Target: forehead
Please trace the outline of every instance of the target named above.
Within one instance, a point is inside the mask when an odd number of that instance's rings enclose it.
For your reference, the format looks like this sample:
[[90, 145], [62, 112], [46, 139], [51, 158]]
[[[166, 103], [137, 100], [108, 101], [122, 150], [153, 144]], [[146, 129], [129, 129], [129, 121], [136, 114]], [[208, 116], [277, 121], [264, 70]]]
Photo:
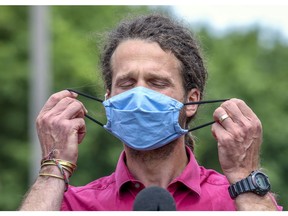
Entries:
[[180, 62], [174, 55], [171, 51], [166, 51], [162, 50], [158, 43], [154, 42], [137, 39], [126, 40], [120, 43], [113, 54], [111, 58], [111, 66], [112, 64], [113, 76], [117, 72], [124, 70], [147, 70], [151, 72], [155, 70], [156, 71], [177, 71], [178, 75], [181, 67]]

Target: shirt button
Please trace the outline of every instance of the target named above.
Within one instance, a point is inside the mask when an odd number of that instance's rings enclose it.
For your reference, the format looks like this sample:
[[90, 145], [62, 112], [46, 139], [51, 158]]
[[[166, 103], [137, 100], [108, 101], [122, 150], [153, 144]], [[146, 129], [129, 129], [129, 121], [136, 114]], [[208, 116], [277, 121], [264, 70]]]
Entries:
[[135, 183], [134, 187], [135, 185], [135, 189], [136, 187], [137, 189], [141, 186], [140, 185], [139, 183]]

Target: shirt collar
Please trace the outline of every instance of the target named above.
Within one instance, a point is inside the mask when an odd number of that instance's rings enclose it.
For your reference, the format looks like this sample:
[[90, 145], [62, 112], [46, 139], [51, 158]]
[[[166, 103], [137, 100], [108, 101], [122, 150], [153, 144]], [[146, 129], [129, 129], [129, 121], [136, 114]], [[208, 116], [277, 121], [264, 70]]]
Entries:
[[126, 183], [135, 180], [135, 179], [129, 171], [127, 166], [126, 165], [126, 156], [125, 151], [122, 151], [122, 152], [119, 158], [116, 169], [115, 174], [116, 183], [117, 191], [120, 192], [121, 187]]
[[195, 192], [200, 196], [201, 191], [200, 182], [200, 168], [197, 162], [193, 153], [190, 148], [186, 146], [186, 151], [188, 158], [189, 161], [182, 173], [181, 172], [180, 176], [176, 177], [171, 184], [175, 182], [180, 182], [190, 189], [191, 190]]
[[[183, 184], [191, 190], [195, 192], [196, 192], [199, 196], [201, 192], [200, 183], [200, 168], [190, 148], [186, 147], [186, 150], [189, 161], [187, 165], [181, 174], [181, 175], [174, 179], [171, 183], [172, 184], [176, 182], [179, 182]], [[122, 186], [128, 182], [133, 182], [137, 181], [132, 175], [129, 171], [125, 161], [126, 161], [126, 156], [125, 151], [123, 151], [120, 156], [118, 162], [115, 172], [116, 184], [117, 190], [120, 194], [121, 188]]]

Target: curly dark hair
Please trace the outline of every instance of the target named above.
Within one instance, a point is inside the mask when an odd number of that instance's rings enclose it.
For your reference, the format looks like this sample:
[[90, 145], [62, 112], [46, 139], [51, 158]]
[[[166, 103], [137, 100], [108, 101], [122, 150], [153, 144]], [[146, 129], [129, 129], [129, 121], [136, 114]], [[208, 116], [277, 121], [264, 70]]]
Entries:
[[[112, 75], [111, 58], [118, 45], [122, 42], [129, 39], [139, 39], [158, 43], [161, 48], [165, 51], [171, 51], [181, 63], [181, 71], [183, 78], [183, 84], [186, 94], [193, 88], [199, 89], [201, 99], [202, 99], [207, 77], [207, 72], [200, 51], [198, 44], [191, 31], [186, 27], [166, 16], [158, 14], [151, 14], [153, 15], [140, 16], [130, 20], [125, 20], [120, 23], [117, 28], [109, 32], [107, 39], [101, 58], [102, 73], [106, 89], [111, 90], [112, 80]], [[185, 144], [189, 146], [193, 150], [194, 139], [188, 133], [185, 137]], [[187, 128], [193, 117], [191, 117], [186, 119], [186, 126]]]

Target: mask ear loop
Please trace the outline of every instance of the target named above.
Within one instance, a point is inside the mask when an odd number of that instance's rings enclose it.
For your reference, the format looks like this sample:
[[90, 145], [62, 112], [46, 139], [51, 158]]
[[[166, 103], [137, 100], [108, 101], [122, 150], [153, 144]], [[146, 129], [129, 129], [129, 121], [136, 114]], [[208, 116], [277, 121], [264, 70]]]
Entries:
[[[184, 105], [188, 105], [203, 104], [211, 103], [224, 102], [230, 99], [221, 99], [219, 100], [212, 100], [202, 101], [192, 102], [184, 103]], [[207, 126], [211, 125], [215, 123], [215, 121], [211, 121], [211, 122], [206, 123], [193, 128], [188, 130], [188, 132], [194, 131]]]
[[[77, 94], [90, 99], [95, 100], [102, 103], [104, 101], [100, 99], [95, 97], [81, 92], [71, 89], [67, 89], [67, 90], [72, 92], [77, 93]], [[102, 127], [105, 125], [103, 124], [102, 123], [98, 121], [94, 118], [87, 114], [85, 114], [85, 117], [89, 119]]]
[[[211, 103], [224, 102], [230, 99], [221, 99], [219, 100], [212, 100], [202, 101], [192, 102], [184, 103], [184, 105], [188, 105], [203, 104]], [[102, 103], [104, 101], [100, 99], [90, 95], [80, 92], [76, 90], [70, 89], [66, 89], [69, 91], [77, 93], [77, 94], [90, 99], [95, 100]], [[194, 131], [201, 128], [211, 125], [216, 122], [214, 121], [212, 121], [207, 123], [193, 128], [188, 130], [188, 132]], [[98, 121], [94, 118], [87, 114], [85, 114], [85, 118], [86, 117], [97, 124], [103, 127], [105, 125]], [[105, 97], [106, 99], [106, 94]]]
[[102, 127], [105, 125], [103, 124], [102, 123], [98, 121], [94, 118], [87, 114], [85, 114], [85, 117], [89, 119]]
[[200, 104], [215, 103], [220, 102], [224, 102], [230, 99], [220, 99], [218, 100], [209, 100], [203, 101], [189, 102], [183, 104], [186, 105], [191, 105]]
[[95, 100], [102, 103], [104, 101], [100, 99], [90, 95], [80, 92], [76, 90], [71, 89], [67, 89], [67, 90], [78, 94], [87, 98], [89, 98], [93, 100]]

